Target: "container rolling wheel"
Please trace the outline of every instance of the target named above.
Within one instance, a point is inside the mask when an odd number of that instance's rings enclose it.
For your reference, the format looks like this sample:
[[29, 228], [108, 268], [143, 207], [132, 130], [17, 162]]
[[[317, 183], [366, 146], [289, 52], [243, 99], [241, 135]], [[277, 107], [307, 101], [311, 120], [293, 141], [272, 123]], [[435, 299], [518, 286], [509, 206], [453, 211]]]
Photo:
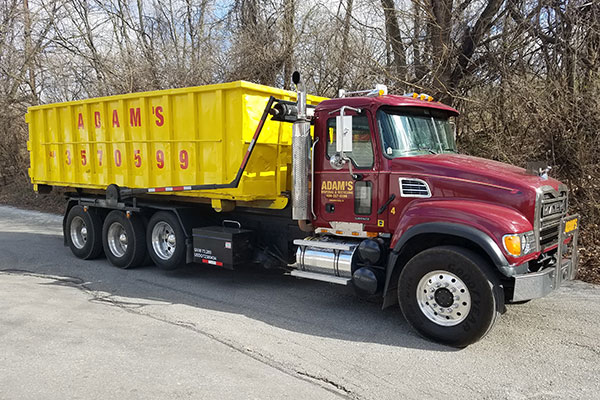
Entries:
[[144, 238], [144, 226], [141, 217], [131, 213], [128, 218], [124, 212], [114, 210], [109, 213], [104, 222], [102, 233], [104, 251], [109, 261], [114, 265], [120, 268], [130, 268], [138, 266], [143, 263], [146, 253], [146, 244]]
[[64, 232], [68, 246], [76, 257], [83, 259], [93, 259], [99, 257], [102, 253], [102, 221], [100, 217], [94, 210], [86, 209], [82, 206], [76, 205], [70, 209], [67, 218]]
[[410, 325], [426, 338], [456, 347], [464, 347], [477, 341], [488, 333], [504, 305], [502, 291], [497, 278], [488, 264], [482, 257], [466, 249], [452, 246], [442, 246], [429, 249], [417, 254], [404, 267], [400, 275], [398, 285], [398, 298], [403, 314]]
[[174, 213], [166, 211], [161, 211], [154, 214], [151, 218], [148, 224], [146, 236], [147, 245], [150, 257], [155, 264], [162, 269], [171, 270], [176, 268], [185, 261], [186, 249], [186, 237], [184, 232], [178, 219]]

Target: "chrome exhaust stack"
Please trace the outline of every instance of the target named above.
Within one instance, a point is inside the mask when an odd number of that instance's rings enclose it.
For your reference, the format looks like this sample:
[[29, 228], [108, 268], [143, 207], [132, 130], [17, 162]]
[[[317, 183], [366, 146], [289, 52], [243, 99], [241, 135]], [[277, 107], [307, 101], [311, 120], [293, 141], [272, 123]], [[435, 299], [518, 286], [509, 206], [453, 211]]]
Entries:
[[310, 161], [311, 142], [310, 131], [310, 120], [307, 115], [306, 92], [304, 84], [300, 80], [300, 74], [296, 71], [293, 75], [292, 79], [297, 88], [297, 120], [293, 123], [292, 134], [292, 219], [300, 221], [305, 221], [310, 220], [310, 204], [309, 183]]

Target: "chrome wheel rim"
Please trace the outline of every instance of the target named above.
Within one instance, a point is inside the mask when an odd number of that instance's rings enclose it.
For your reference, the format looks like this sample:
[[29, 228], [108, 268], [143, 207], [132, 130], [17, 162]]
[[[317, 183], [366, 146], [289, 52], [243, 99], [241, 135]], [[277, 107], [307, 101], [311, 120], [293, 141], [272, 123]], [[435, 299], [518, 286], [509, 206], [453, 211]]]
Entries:
[[117, 222], [113, 222], [110, 226], [107, 233], [108, 245], [110, 250], [113, 255], [119, 258], [124, 256], [128, 246], [128, 239], [126, 231], [124, 227], [121, 223]]
[[463, 281], [457, 276], [449, 271], [437, 270], [428, 273], [420, 280], [417, 286], [417, 302], [420, 309], [427, 318], [436, 324], [443, 326], [454, 326], [459, 324], [465, 320], [469, 314], [471, 306], [471, 298], [469, 290]]
[[72, 219], [70, 227], [70, 234], [71, 240], [74, 246], [78, 249], [82, 249], [86, 245], [87, 239], [87, 227], [83, 218], [77, 216]]
[[177, 246], [175, 233], [172, 227], [167, 222], [161, 221], [154, 225], [151, 236], [152, 247], [156, 255], [163, 260], [169, 260], [173, 255]]

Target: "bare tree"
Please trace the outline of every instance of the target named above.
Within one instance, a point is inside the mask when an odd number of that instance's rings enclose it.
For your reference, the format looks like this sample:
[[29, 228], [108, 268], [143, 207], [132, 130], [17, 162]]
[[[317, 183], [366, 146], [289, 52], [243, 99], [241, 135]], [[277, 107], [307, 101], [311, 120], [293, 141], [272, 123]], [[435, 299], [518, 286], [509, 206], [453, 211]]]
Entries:
[[[237, 0], [230, 2], [199, 0], [130, 1], [126, 0], [0, 0], [0, 141], [0, 184], [24, 176], [27, 167], [26, 128], [23, 117], [29, 105], [120, 93], [212, 83], [242, 79], [289, 89], [291, 72], [299, 68], [311, 93], [336, 97], [339, 88], [362, 89], [386, 81], [397, 94], [406, 89], [425, 92], [460, 109], [463, 115], [459, 127], [460, 144], [465, 152], [522, 165], [528, 160], [546, 160], [554, 166], [553, 172], [573, 188], [571, 203], [580, 209], [592, 226], [600, 223], [600, 138], [596, 128], [600, 123], [600, 3], [592, 0], [341, 0], [334, 2], [323, 0]], [[586, 229], [586, 243], [600, 243], [600, 234]]]
[[385, 17], [385, 25], [387, 37], [387, 41], [389, 42], [392, 49], [394, 70], [396, 78], [402, 82], [406, 81], [406, 56], [405, 49], [399, 25], [397, 13], [395, 7], [394, 0], [381, 0], [383, 10]]

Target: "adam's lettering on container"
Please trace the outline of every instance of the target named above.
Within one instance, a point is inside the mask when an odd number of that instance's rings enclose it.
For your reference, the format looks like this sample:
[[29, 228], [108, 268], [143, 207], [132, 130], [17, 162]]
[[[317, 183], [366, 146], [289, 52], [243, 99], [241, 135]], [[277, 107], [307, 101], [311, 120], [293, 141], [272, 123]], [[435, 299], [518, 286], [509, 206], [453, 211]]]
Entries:
[[[129, 110], [129, 126], [134, 127], [142, 127], [143, 120], [140, 107], [131, 107]], [[152, 106], [152, 113], [155, 117], [153, 122], [159, 127], [164, 126], [164, 121], [163, 106]], [[94, 111], [93, 120], [94, 127], [98, 129], [103, 127], [102, 114], [98, 111]], [[112, 128], [118, 128], [121, 126], [120, 121], [120, 116], [118, 110], [114, 109], [112, 111]], [[83, 112], [78, 113], [77, 124], [78, 129], [85, 129], [85, 120]]]

